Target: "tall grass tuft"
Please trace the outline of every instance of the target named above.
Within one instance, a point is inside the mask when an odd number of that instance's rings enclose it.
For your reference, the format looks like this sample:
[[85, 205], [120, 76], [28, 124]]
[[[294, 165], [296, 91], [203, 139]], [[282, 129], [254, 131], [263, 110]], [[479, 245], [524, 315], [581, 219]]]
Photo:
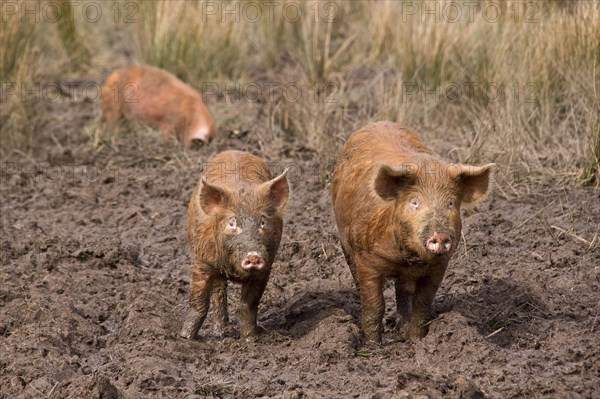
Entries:
[[[272, 68], [277, 68], [277, 63], [286, 58], [298, 66], [305, 79], [312, 83], [322, 82], [332, 78], [334, 74], [343, 71], [351, 57], [348, 50], [356, 39], [356, 35], [350, 31], [347, 18], [353, 6], [350, 2], [339, 2], [335, 3], [326, 1], [300, 2], [286, 0], [278, 3], [273, 8], [274, 19], [263, 18], [261, 22], [262, 30], [255, 45], [258, 49], [265, 49], [266, 57], [260, 61], [263, 67]], [[292, 14], [289, 9], [295, 10]]]
[[600, 188], [600, 122], [598, 122], [595, 134], [591, 141], [591, 145], [588, 154], [587, 166], [585, 167], [580, 176], [581, 183], [586, 186], [591, 186], [596, 188]]
[[[21, 20], [19, 13], [7, 13], [2, 18], [2, 24], [0, 24], [0, 67], [0, 91], [2, 95], [0, 99], [0, 153], [4, 153], [13, 148], [27, 144], [31, 141], [32, 129], [27, 117], [28, 105], [20, 100], [21, 87], [25, 84], [30, 84], [35, 75], [33, 64], [37, 55], [33, 44], [36, 28], [35, 22], [27, 19]], [[23, 6], [26, 2], [18, 2], [17, 7]]]
[[91, 54], [89, 50], [84, 44], [84, 40], [77, 25], [77, 19], [73, 12], [73, 2], [69, 0], [59, 0], [60, 12], [60, 16], [54, 16], [54, 19], [58, 21], [56, 24], [60, 39], [69, 57], [71, 65], [71, 69], [80, 69], [90, 67], [90, 62]]
[[137, 38], [141, 61], [168, 70], [189, 83], [200, 86], [202, 82], [220, 79], [239, 79], [251, 63], [254, 53], [251, 48], [249, 41], [251, 31], [247, 24], [236, 22], [234, 18], [222, 19], [207, 12], [207, 7], [214, 6], [215, 2], [156, 0], [158, 1], [139, 1], [140, 17], [138, 27]]
[[[81, 44], [83, 38], [78, 36], [73, 17], [70, 13], [74, 5], [64, 1], [47, 8], [43, 7], [44, 3], [32, 0], [20, 0], [3, 4], [0, 27], [0, 76], [2, 85], [0, 89], [0, 155], [15, 151], [30, 152], [35, 148], [35, 137], [53, 115], [39, 112], [39, 106], [51, 96], [56, 101], [57, 97], [49, 92], [47, 80], [56, 81], [61, 74], [73, 69], [78, 69], [89, 61], [89, 54], [85, 53], [86, 47]], [[57, 4], [61, 6], [61, 16], [45, 14], [55, 11]], [[36, 15], [32, 12], [41, 13]]]
[[8, 81], [14, 77], [23, 61], [31, 56], [32, 52], [32, 40], [34, 36], [35, 28], [35, 23], [29, 19], [21, 20], [21, 16], [17, 13], [7, 13], [2, 16], [2, 23], [0, 26], [0, 46], [2, 50], [0, 53], [0, 75], [3, 83]]

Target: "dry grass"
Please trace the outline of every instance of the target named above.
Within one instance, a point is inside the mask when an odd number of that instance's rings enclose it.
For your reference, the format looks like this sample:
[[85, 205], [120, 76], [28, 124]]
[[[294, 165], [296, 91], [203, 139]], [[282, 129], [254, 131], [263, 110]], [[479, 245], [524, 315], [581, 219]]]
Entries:
[[249, 65], [247, 57], [251, 52], [248, 41], [244, 39], [252, 34], [252, 29], [245, 24], [237, 23], [232, 17], [223, 23], [212, 18], [207, 18], [203, 23], [204, 16], [202, 3], [190, 1], [177, 2], [161, 0], [159, 1], [139, 2], [140, 22], [137, 26], [138, 30], [137, 41], [141, 58], [146, 63], [167, 69], [186, 81], [198, 85], [206, 81], [238, 78]]
[[582, 172], [579, 178], [582, 184], [592, 186], [596, 188], [600, 188], [600, 121], [597, 121], [596, 131], [594, 135], [588, 159], [588, 163]]
[[50, 98], [55, 101], [60, 92], [49, 88], [49, 82], [57, 82], [61, 76], [88, 66], [90, 61], [90, 54], [76, 25], [82, 23], [81, 9], [74, 8], [74, 3], [63, 0], [48, 3], [43, 1], [31, 0], [20, 0], [4, 3], [1, 8], [0, 19], [0, 76], [2, 85], [0, 89], [0, 154], [10, 153], [15, 150], [29, 152], [35, 145], [34, 137], [44, 128], [48, 118], [40, 114], [38, 107]]
[[[33, 42], [35, 37], [36, 27], [35, 23], [29, 20], [22, 21], [18, 14], [5, 13], [2, 17], [0, 28], [0, 74], [1, 81], [0, 94], [0, 145], [1, 149], [18, 147], [24, 144], [30, 144], [33, 132], [30, 124], [26, 117], [30, 104], [16, 100], [21, 87], [26, 84], [31, 86], [36, 72], [31, 66], [36, 64], [36, 52]], [[26, 2], [20, 2], [20, 6]]]
[[83, 38], [77, 23], [80, 17], [76, 11], [80, 11], [73, 6], [73, 2], [69, 0], [59, 0], [57, 4], [59, 7], [58, 11], [55, 10], [55, 14], [60, 13], [60, 18], [52, 17], [59, 21], [56, 25], [60, 39], [71, 61], [71, 69], [79, 69], [89, 67], [91, 59], [91, 55], [89, 49], [85, 46]]
[[0, 31], [0, 45], [2, 49], [0, 53], [0, 75], [3, 83], [7, 82], [23, 73], [22, 64], [30, 59], [33, 51], [32, 45], [35, 29], [35, 23], [28, 19], [22, 21], [19, 15], [15, 13], [3, 13], [2, 18], [2, 23]]
[[[451, 1], [310, 2], [282, 1], [273, 7], [272, 2], [219, 2], [158, 0], [137, 2], [138, 22], [127, 27], [134, 37], [133, 60], [165, 68], [201, 90], [206, 82], [219, 85], [223, 100], [212, 106], [223, 127], [247, 129], [248, 119], [241, 114], [260, 115], [251, 123], [263, 126], [262, 133], [274, 139], [298, 139], [317, 152], [322, 163], [329, 166], [348, 134], [371, 120], [396, 120], [418, 130], [435, 150], [455, 161], [478, 163], [492, 161], [500, 163], [499, 184], [506, 185], [552, 175], [599, 187], [600, 3], [588, 1], [490, 2], [481, 0], [478, 6], [454, 15]], [[12, 71], [33, 53], [34, 44], [28, 25], [9, 23], [2, 26], [2, 72]], [[63, 57], [76, 57], [87, 48], [82, 42], [102, 46], [97, 29], [72, 25], [62, 26], [54, 47], [65, 49]], [[230, 93], [223, 93], [223, 87], [236, 89], [237, 85], [257, 84], [263, 97], [258, 103], [242, 96], [242, 104], [229, 102]], [[104, 43], [107, 56], [98, 58], [110, 62], [111, 43]], [[287, 84], [296, 91], [284, 93], [280, 87]], [[254, 13], [257, 3], [263, 12], [256, 18]], [[116, 67], [112, 65], [95, 66], [104, 70]], [[500, 5], [500, 18], [493, 14]], [[434, 8], [434, 14], [423, 13]]]

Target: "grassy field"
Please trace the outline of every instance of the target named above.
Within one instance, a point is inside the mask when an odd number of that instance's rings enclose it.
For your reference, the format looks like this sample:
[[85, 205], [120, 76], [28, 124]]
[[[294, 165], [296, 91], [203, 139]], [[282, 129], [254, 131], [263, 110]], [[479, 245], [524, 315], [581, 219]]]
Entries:
[[[434, 148], [455, 161], [474, 162], [492, 161], [501, 164], [501, 187], [549, 176], [598, 187], [600, 160], [600, 5], [593, 1], [514, 1], [469, 3], [444, 1], [318, 2], [203, 2], [199, 1], [83, 2], [75, 7], [64, 1], [28, 2], [3, 3], [0, 45], [3, 49], [0, 61], [3, 89], [0, 136], [2, 153], [34, 151], [36, 135], [47, 126], [47, 115], [38, 113], [31, 94], [23, 95], [23, 89], [40, 84], [43, 98], [45, 83], [84, 78], [100, 83], [110, 69], [130, 63], [147, 63], [167, 69], [205, 94], [222, 128], [246, 130], [257, 113], [264, 115], [265, 128], [273, 139], [302, 140], [308, 148], [316, 150], [325, 166], [331, 163], [344, 140], [352, 131], [371, 120], [396, 120], [419, 131]], [[22, 11], [28, 5], [39, 13], [37, 18]]]

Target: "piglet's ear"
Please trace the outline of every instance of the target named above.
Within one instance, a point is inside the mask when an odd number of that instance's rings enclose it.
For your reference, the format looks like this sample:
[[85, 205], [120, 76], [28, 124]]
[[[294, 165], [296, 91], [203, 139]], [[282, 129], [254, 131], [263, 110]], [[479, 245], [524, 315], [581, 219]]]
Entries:
[[384, 200], [391, 201], [396, 199], [400, 190], [415, 184], [416, 180], [415, 168], [405, 165], [399, 165], [393, 166], [382, 164], [376, 174], [374, 185], [375, 192]]
[[491, 186], [493, 168], [497, 165], [493, 163], [482, 166], [458, 165], [451, 166], [449, 170], [451, 177], [459, 180], [462, 198], [462, 202], [473, 205], [484, 198], [488, 192]]
[[206, 214], [210, 214], [225, 206], [227, 202], [228, 196], [227, 192], [223, 189], [218, 187], [211, 184], [202, 176], [202, 186], [200, 194], [200, 205], [202, 209]]
[[286, 168], [283, 173], [269, 181], [263, 184], [262, 192], [266, 195], [269, 200], [271, 205], [276, 209], [280, 210], [284, 208], [288, 201], [289, 195], [289, 186], [287, 178], [287, 175], [289, 168]]

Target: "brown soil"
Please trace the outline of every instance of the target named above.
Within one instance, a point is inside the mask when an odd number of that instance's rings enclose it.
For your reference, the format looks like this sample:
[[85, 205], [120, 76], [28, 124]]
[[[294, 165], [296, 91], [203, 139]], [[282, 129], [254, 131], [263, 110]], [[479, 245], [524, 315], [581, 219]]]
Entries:
[[[463, 217], [465, 239], [453, 260], [433, 306], [437, 315], [426, 338], [419, 342], [401, 342], [394, 328], [392, 286], [386, 289], [387, 314], [383, 346], [362, 346], [358, 326], [359, 302], [341, 251], [332, 217], [328, 188], [314, 153], [295, 142], [273, 142], [268, 153], [259, 153], [260, 128], [240, 137], [223, 132], [212, 144], [186, 154], [169, 144], [128, 137], [117, 139], [115, 148], [95, 151], [80, 131], [92, 114], [91, 105], [83, 105], [79, 129], [60, 137], [60, 124], [39, 140], [42, 151], [30, 159], [14, 156], [2, 160], [0, 247], [0, 398], [191, 398], [195, 397], [418, 398], [596, 398], [600, 397], [600, 250], [590, 243], [599, 234], [600, 192], [548, 183], [506, 200], [498, 193], [475, 213]], [[196, 342], [178, 338], [189, 286], [189, 258], [185, 230], [186, 204], [201, 171], [201, 162], [216, 152], [232, 148], [252, 151], [274, 162], [274, 169], [292, 166], [293, 193], [278, 257], [259, 311], [259, 323], [265, 330], [255, 342], [238, 339], [239, 286], [230, 286], [231, 330], [222, 338], [215, 333], [210, 315]]]

